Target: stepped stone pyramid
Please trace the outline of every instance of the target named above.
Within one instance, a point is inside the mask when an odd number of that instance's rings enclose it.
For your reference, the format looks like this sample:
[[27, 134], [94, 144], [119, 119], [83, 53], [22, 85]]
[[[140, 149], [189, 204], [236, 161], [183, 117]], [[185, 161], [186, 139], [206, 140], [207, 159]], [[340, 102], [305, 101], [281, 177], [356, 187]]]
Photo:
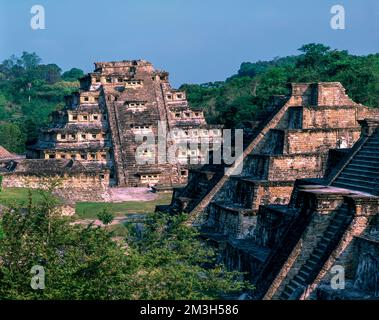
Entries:
[[[108, 186], [131, 187], [155, 186], [164, 190], [187, 182], [189, 167], [196, 167], [196, 159], [200, 162], [206, 155], [199, 149], [195, 150], [188, 145], [204, 139], [210, 140], [210, 150], [214, 138], [221, 138], [221, 126], [208, 126], [204, 118], [203, 111], [190, 108], [186, 99], [186, 94], [171, 87], [167, 72], [155, 69], [151, 63], [143, 60], [107, 62], [95, 62], [95, 71], [80, 79], [80, 90], [66, 97], [66, 105], [62, 110], [53, 113], [53, 123], [41, 132], [38, 142], [28, 147], [27, 160], [9, 165], [9, 179], [5, 178], [4, 186], [26, 186], [37, 187], [42, 176], [59, 176], [63, 179], [64, 189], [71, 190], [65, 196], [80, 199], [91, 197], [87, 190], [91, 186], [93, 198], [97, 198]], [[164, 122], [165, 129], [174, 137], [174, 141], [182, 146], [175, 155], [182, 162], [174, 163], [168, 160], [158, 163], [157, 158], [157, 145], [141, 150], [137, 149], [145, 140], [137, 141], [137, 135], [141, 137], [152, 135], [154, 140], [160, 135], [164, 137], [163, 133], [158, 132], [158, 122]], [[146, 159], [146, 164], [141, 164], [136, 161], [137, 152], [141, 159]], [[153, 158], [153, 163], [147, 162]], [[57, 168], [53, 173], [52, 167]]]
[[[379, 174], [378, 170], [379, 162], [379, 131], [377, 130], [369, 136], [368, 134], [362, 145], [356, 146], [357, 149], [353, 157], [340, 171], [333, 179], [331, 185], [337, 187], [363, 191], [379, 196]], [[368, 119], [362, 124], [366, 127], [374, 127], [375, 122], [377, 121]]]
[[[292, 95], [276, 107], [266, 121], [260, 122], [239, 160], [244, 162], [242, 175], [234, 175], [231, 168], [225, 175], [224, 166], [210, 166], [190, 171], [189, 184], [184, 188], [176, 189], [170, 208], [157, 207], [157, 210], [184, 211], [189, 213], [193, 222], [199, 226], [202, 236], [214, 242], [222, 251], [222, 258], [229, 268], [245, 272], [248, 278], [257, 288], [252, 293], [252, 299], [332, 299], [371, 298], [379, 296], [378, 266], [379, 242], [379, 209], [378, 186], [379, 164], [377, 148], [378, 142], [379, 111], [353, 102], [346, 94], [340, 83], [292, 84]], [[337, 262], [349, 271], [348, 289], [341, 293], [330, 289], [331, 270]]]
[[273, 203], [282, 204], [288, 203], [296, 179], [311, 177], [323, 177], [327, 166], [329, 149], [338, 148], [349, 148], [357, 141], [360, 135], [360, 127], [357, 121], [371, 115], [375, 111], [352, 101], [346, 94], [344, 89], [340, 83], [305, 83], [307, 84], [292, 84], [292, 95], [286, 99], [281, 98], [277, 104], [272, 106], [266, 120], [261, 122], [251, 134], [251, 138], [246, 145], [245, 151], [238, 161], [243, 161], [243, 173], [239, 175], [233, 175], [233, 169], [224, 174], [224, 166], [209, 165], [202, 168], [190, 171], [189, 181], [186, 187], [175, 190], [170, 210], [190, 212], [195, 216], [204, 211], [216, 220], [225, 215], [243, 216], [245, 220], [253, 217], [260, 205]]
[[[362, 126], [362, 135], [358, 142], [347, 152], [341, 156], [339, 161], [323, 179], [302, 179], [297, 181], [290, 204], [286, 206], [271, 205], [260, 207], [256, 236], [250, 244], [257, 249], [257, 245], [267, 253], [265, 261], [258, 266], [257, 271], [251, 271], [253, 281], [257, 286], [256, 298], [289, 300], [296, 299], [378, 299], [379, 294], [379, 158], [376, 147], [379, 143], [379, 119], [366, 119], [360, 122]], [[335, 290], [331, 285], [333, 276], [338, 272], [343, 272], [345, 284], [343, 290]], [[238, 246], [229, 247], [229, 260], [232, 265], [243, 271], [248, 264], [236, 266], [233, 254]], [[243, 254], [247, 261], [255, 260], [246, 250]], [[274, 224], [278, 227], [273, 231]]]

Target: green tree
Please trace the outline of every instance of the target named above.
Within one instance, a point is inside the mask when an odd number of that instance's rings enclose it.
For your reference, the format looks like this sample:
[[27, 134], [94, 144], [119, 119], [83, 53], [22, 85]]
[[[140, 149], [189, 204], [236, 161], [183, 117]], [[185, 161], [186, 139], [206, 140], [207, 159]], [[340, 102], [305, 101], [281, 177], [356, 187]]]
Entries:
[[114, 218], [113, 214], [107, 209], [105, 207], [101, 212], [97, 214], [97, 218], [105, 225], [107, 225], [111, 224], [114, 219]]
[[22, 66], [27, 70], [36, 68], [42, 61], [42, 60], [35, 52], [31, 53], [25, 52], [25, 50], [22, 54], [21, 58], [18, 60], [20, 61]]
[[218, 251], [200, 239], [197, 230], [185, 224], [188, 218], [185, 214], [173, 216], [165, 214], [156, 213], [148, 218], [142, 230], [131, 232], [128, 241], [132, 254], [138, 262], [138, 272], [135, 276], [134, 282], [137, 289], [134, 295], [135, 299], [212, 299], [221, 298], [229, 294], [238, 293], [247, 289], [252, 289], [249, 284], [241, 280], [241, 273], [228, 271], [222, 264], [217, 263]]
[[65, 82], [61, 81], [61, 69], [55, 64], [41, 64], [41, 58], [35, 53], [23, 52], [20, 58], [14, 55], [0, 63], [0, 117], [1, 125], [6, 124], [16, 125], [21, 132], [22, 138], [22, 148], [18, 144], [13, 145], [14, 140], [18, 141], [20, 136], [18, 131], [14, 131], [15, 136], [9, 137], [8, 135], [0, 137], [3, 144], [5, 140], [10, 142], [5, 144], [12, 146], [13, 151], [23, 152], [25, 148], [24, 144], [25, 140], [34, 141], [37, 137], [39, 133], [39, 129], [49, 123], [49, 114], [54, 111], [62, 107], [64, 103], [64, 96], [77, 89], [78, 84]]
[[330, 51], [330, 47], [326, 46], [322, 44], [310, 43], [312, 44], [307, 44], [298, 49], [301, 52], [303, 52], [303, 54], [298, 60], [296, 65], [299, 67], [314, 68], [321, 65], [326, 61], [325, 57], [327, 57], [327, 56]]
[[[57, 207], [58, 201], [47, 192], [43, 192], [41, 202], [34, 203], [30, 195], [26, 206], [15, 206], [5, 211], [1, 223], [2, 237], [0, 237], [0, 299], [194, 299], [215, 298], [245, 289], [247, 285], [239, 280], [242, 274], [227, 271], [223, 266], [216, 263], [216, 252], [198, 237], [197, 231], [183, 224], [186, 220], [185, 216], [172, 217], [158, 214], [150, 216], [141, 232], [135, 228], [131, 227], [126, 243], [115, 241], [113, 233], [104, 228], [92, 225], [86, 226], [70, 224], [69, 218], [60, 217]], [[45, 290], [35, 290], [31, 288], [31, 268], [36, 265], [45, 268]]]
[[[56, 201], [48, 194], [41, 203], [35, 204], [30, 200], [27, 208], [14, 208], [5, 212], [2, 221], [3, 237], [0, 241], [0, 299], [129, 299], [131, 295], [130, 277], [136, 270], [117, 243], [112, 240], [112, 235], [101, 228], [90, 226], [86, 227], [69, 225], [69, 220], [59, 217], [56, 207]], [[30, 285], [31, 281], [30, 269], [35, 265], [42, 266], [45, 271], [45, 290], [33, 290]]]
[[18, 125], [10, 123], [6, 123], [2, 122], [1, 124], [0, 122], [0, 144], [10, 151], [18, 153], [22, 153], [24, 151], [25, 137]]
[[66, 81], [76, 81], [80, 78], [84, 76], [84, 74], [83, 70], [77, 68], [73, 68], [68, 71], [64, 72], [62, 75], [62, 79]]
[[61, 69], [55, 64], [48, 64], [46, 65], [40, 65], [35, 68], [31, 73], [31, 79], [41, 79], [45, 81], [45, 82], [49, 84], [53, 84], [61, 80]]

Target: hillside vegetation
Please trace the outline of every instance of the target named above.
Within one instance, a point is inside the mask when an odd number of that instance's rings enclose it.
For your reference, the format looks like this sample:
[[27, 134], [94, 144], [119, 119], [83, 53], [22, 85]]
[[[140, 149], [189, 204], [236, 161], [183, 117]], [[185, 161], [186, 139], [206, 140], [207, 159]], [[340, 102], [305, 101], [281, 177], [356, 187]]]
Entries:
[[[288, 95], [290, 82], [340, 81], [345, 87], [350, 97], [357, 102], [373, 107], [379, 107], [379, 54], [372, 54], [365, 56], [355, 56], [344, 50], [334, 50], [322, 44], [306, 44], [299, 49], [299, 55], [277, 58], [270, 61], [246, 62], [242, 63], [238, 73], [223, 81], [201, 84], [183, 84], [180, 89], [186, 90], [191, 107], [203, 108], [209, 123], [220, 124], [232, 127], [242, 120], [254, 120], [266, 105], [271, 95]], [[24, 52], [21, 57], [13, 56], [0, 64], [0, 144], [11, 151], [21, 153], [25, 151], [25, 143], [34, 141], [38, 135], [38, 130], [49, 122], [49, 115], [52, 111], [63, 107], [64, 101], [64, 96], [78, 89], [79, 83], [77, 79], [83, 75], [83, 71], [75, 68], [63, 73], [61, 69], [55, 64], [42, 64], [41, 59], [34, 53]]]
[[342, 83], [353, 100], [368, 106], [379, 107], [379, 54], [373, 54], [365, 56], [358, 56], [352, 55], [345, 51], [334, 50], [322, 44], [308, 44], [301, 47], [299, 55], [280, 58], [276, 58], [270, 61], [259, 61], [255, 63], [243, 62], [238, 73], [223, 82], [216, 82], [197, 85], [185, 84], [180, 88], [187, 91], [188, 99], [192, 106], [203, 108], [210, 123], [219, 123], [231, 127], [243, 120], [253, 120], [267, 103], [271, 95], [289, 95], [290, 82], [338, 81]]
[[34, 53], [23, 52], [21, 57], [12, 56], [0, 64], [0, 144], [9, 150], [15, 152], [20, 153], [24, 152], [26, 142], [31, 142], [38, 137], [38, 130], [49, 122], [49, 114], [53, 111], [62, 107], [64, 103], [64, 96], [77, 89], [79, 85], [77, 78], [83, 75], [83, 71], [76, 68], [62, 74], [62, 70], [55, 64], [41, 64], [41, 59]]

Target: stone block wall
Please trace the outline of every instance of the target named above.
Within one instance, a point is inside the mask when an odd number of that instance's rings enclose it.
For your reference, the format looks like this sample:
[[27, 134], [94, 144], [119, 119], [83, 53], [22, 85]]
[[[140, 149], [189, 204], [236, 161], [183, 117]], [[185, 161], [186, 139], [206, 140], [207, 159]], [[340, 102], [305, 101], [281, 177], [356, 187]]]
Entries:
[[57, 175], [53, 176], [40, 176], [24, 174], [7, 174], [3, 176], [2, 183], [2, 188], [22, 188], [41, 189], [45, 190], [48, 189], [52, 182], [58, 181], [60, 183], [54, 192], [58, 196], [62, 198], [67, 202], [86, 201], [102, 201], [106, 200], [104, 193], [105, 193], [109, 184], [109, 174], [103, 174], [103, 176], [92, 174], [84, 174], [68, 176], [61, 176]]
[[276, 182], [273, 181], [271, 182], [262, 183], [259, 185], [258, 196], [255, 202], [253, 202], [252, 209], [257, 211], [261, 205], [278, 204], [283, 205], [289, 203], [291, 193], [293, 189], [293, 182], [280, 181]]
[[286, 206], [282, 205], [271, 205], [269, 206], [261, 206], [259, 210], [259, 214], [257, 216], [257, 226], [255, 232], [255, 242], [259, 247], [273, 248], [278, 245], [282, 238], [283, 233], [287, 230], [289, 223], [294, 219], [295, 215], [289, 214], [286, 210]]
[[289, 154], [296, 154], [314, 152], [318, 152], [323, 153], [328, 152], [329, 149], [340, 148], [351, 148], [358, 139], [359, 139], [361, 132], [360, 128], [355, 127], [350, 129], [329, 129], [307, 130], [289, 130], [286, 132], [284, 144], [284, 153]]
[[216, 233], [222, 234], [226, 235], [231, 238], [236, 238], [241, 237], [243, 233], [242, 226], [243, 215], [239, 211], [226, 208], [228, 207], [221, 206], [216, 203], [212, 203], [209, 210], [207, 224], [212, 226], [212, 230]]
[[322, 177], [324, 172], [325, 164], [325, 158], [323, 154], [317, 153], [311, 153], [309, 154], [302, 154], [280, 155], [270, 157], [269, 171], [267, 177], [268, 180], [273, 181], [294, 181], [297, 179], [313, 177]]
[[230, 240], [225, 243], [223, 258], [224, 262], [228, 269], [232, 270], [236, 270], [245, 273], [245, 279], [252, 281], [254, 277], [258, 271], [269, 254], [269, 250], [264, 248], [257, 248], [251, 245], [251, 241], [247, 240]]
[[348, 96], [345, 89], [340, 82], [324, 82], [317, 85], [317, 104], [320, 106], [326, 106], [335, 105], [339, 106], [348, 105], [356, 105]]
[[358, 126], [357, 120], [358, 120], [356, 112], [351, 112], [354, 111], [356, 107], [348, 106], [341, 105], [339, 106], [317, 106], [319, 107], [305, 106], [303, 109], [303, 129], [336, 128], [357, 128]]

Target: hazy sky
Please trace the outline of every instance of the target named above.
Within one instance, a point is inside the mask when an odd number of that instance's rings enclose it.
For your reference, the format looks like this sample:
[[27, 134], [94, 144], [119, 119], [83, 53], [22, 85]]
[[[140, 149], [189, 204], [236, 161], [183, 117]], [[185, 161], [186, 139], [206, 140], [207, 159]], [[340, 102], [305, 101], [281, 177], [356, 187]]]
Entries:
[[[346, 49], [355, 54], [379, 53], [379, 0], [173, 0], [0, 0], [0, 61], [14, 54], [20, 55], [22, 51], [34, 51], [42, 57], [44, 63], [56, 63], [64, 70], [77, 66], [88, 72], [92, 70], [94, 61], [101, 61], [131, 59], [145, 59], [153, 62], [156, 67], [170, 72], [172, 81], [176, 87], [183, 83], [198, 83], [221, 80], [237, 72], [241, 62], [262, 60], [280, 56], [295, 54], [301, 45], [312, 42], [321, 42], [338, 49]], [[331, 7], [336, 4], [342, 4], [346, 11], [346, 30], [334, 30], [330, 27]], [[32, 16], [30, 12], [31, 7], [36, 4], [43, 5], [46, 12], [46, 30], [32, 30], [30, 23]]]

